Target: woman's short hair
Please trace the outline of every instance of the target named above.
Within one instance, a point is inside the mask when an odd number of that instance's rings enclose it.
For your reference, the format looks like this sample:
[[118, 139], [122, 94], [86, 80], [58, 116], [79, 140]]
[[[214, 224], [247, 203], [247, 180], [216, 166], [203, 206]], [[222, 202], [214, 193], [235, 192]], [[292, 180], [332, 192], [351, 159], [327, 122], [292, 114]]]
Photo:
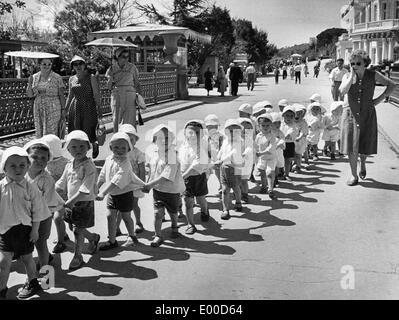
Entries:
[[43, 61], [44, 60], [49, 60], [51, 63], [52, 65], [53, 61], [49, 58], [39, 58], [38, 61], [39, 66]]
[[129, 55], [129, 50], [126, 48], [120, 48], [116, 50], [114, 56], [115, 59], [117, 59], [124, 53], [128, 53]]
[[369, 56], [366, 51], [359, 49], [355, 50], [350, 54], [350, 56], [349, 60], [351, 61], [355, 58], [359, 58], [363, 59], [366, 68], [367, 67], [368, 67], [371, 62], [371, 60]]

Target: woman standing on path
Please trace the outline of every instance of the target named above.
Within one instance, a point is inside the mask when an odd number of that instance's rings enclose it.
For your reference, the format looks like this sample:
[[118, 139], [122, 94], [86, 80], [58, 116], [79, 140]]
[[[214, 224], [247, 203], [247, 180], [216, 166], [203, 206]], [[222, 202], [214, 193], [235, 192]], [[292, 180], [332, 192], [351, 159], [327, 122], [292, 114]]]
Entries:
[[[360, 170], [359, 175], [361, 179], [366, 179], [366, 159], [368, 155], [377, 154], [377, 136], [378, 132], [375, 106], [384, 100], [386, 96], [389, 96], [395, 88], [394, 82], [380, 73], [366, 68], [370, 63], [370, 59], [365, 51], [361, 50], [356, 50], [351, 53], [350, 59], [351, 69], [350, 73], [345, 74], [340, 89], [342, 95], [347, 94], [345, 101], [347, 102], [343, 112], [341, 123], [340, 152], [348, 154], [352, 177], [346, 182], [350, 187], [358, 184], [357, 162], [360, 153]], [[386, 87], [385, 91], [377, 98], [373, 99], [376, 82]]]
[[227, 85], [227, 81], [226, 76], [224, 71], [223, 66], [220, 66], [218, 70], [217, 78], [218, 88], [218, 93], [219, 91], [221, 93], [221, 97], [224, 97], [224, 94], [226, 90]]
[[136, 127], [136, 93], [141, 93], [141, 89], [139, 81], [139, 74], [138, 70], [134, 64], [129, 62], [128, 61], [130, 55], [128, 49], [124, 48], [120, 48], [116, 50], [114, 57], [115, 60], [110, 68], [106, 71], [106, 76], [108, 79], [107, 85], [111, 92], [111, 106], [113, 117], [114, 132], [118, 132], [118, 125], [127, 123]]
[[97, 158], [99, 151], [96, 135], [96, 127], [98, 123], [98, 118], [101, 117], [101, 99], [99, 85], [96, 76], [89, 73], [84, 59], [75, 55], [71, 61], [71, 66], [76, 74], [70, 77], [69, 82], [69, 92], [66, 105], [66, 108], [68, 112], [68, 132], [71, 132], [75, 130], [81, 130], [86, 133], [93, 147], [93, 159]]
[[205, 84], [205, 88], [207, 91], [207, 96], [209, 96], [209, 92], [213, 90], [213, 83], [212, 85], [213, 79], [213, 74], [210, 70], [210, 67], [208, 67], [206, 72], [204, 74]]
[[58, 127], [61, 120], [64, 121], [65, 117], [65, 106], [64, 85], [61, 76], [51, 70], [52, 62], [50, 59], [39, 59], [40, 71], [30, 76], [26, 92], [28, 97], [35, 97], [33, 110], [35, 130], [36, 130], [36, 137], [40, 138], [44, 135], [51, 134], [58, 135]]

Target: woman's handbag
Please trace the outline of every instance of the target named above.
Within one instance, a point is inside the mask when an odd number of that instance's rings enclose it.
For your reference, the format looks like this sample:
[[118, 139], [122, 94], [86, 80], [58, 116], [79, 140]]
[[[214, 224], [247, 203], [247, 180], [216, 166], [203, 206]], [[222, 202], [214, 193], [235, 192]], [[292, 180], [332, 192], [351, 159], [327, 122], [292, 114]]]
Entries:
[[136, 93], [136, 106], [141, 109], [145, 110], [146, 108], [146, 104], [144, 99], [143, 96], [138, 93]]
[[106, 129], [104, 124], [102, 120], [99, 120], [96, 127], [96, 135], [97, 141], [99, 146], [103, 146], [105, 142], [106, 138]]
[[57, 135], [61, 140], [65, 138], [66, 128], [66, 123], [65, 119], [60, 119], [58, 125], [57, 131]]
[[140, 108], [137, 107], [137, 121], [138, 125], [142, 126], [143, 124], [144, 126], [144, 122], [142, 117], [141, 114]]

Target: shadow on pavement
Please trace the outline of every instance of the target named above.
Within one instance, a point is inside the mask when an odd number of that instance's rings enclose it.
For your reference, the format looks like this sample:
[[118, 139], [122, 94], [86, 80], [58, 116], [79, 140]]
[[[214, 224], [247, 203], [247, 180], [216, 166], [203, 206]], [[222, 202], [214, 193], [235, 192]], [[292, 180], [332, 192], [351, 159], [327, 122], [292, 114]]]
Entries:
[[389, 184], [381, 182], [371, 178], [367, 178], [363, 181], [359, 180], [359, 185], [366, 188], [370, 188], [386, 190], [393, 191], [399, 191], [399, 185], [397, 184]]

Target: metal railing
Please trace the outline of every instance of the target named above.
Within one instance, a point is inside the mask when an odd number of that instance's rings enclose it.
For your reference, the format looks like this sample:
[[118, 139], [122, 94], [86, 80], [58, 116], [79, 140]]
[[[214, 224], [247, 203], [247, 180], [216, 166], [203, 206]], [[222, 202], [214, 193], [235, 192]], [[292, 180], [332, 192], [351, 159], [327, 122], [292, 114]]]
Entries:
[[[34, 98], [28, 98], [26, 94], [26, 90], [28, 79], [0, 79], [0, 139], [4, 139], [8, 137], [16, 134], [32, 132], [34, 129], [33, 108]], [[140, 73], [139, 78], [142, 90], [142, 94], [146, 102], [150, 106], [162, 102], [176, 99], [177, 77], [176, 72], [169, 72], [156, 72]], [[101, 105], [103, 115], [107, 115], [111, 113], [110, 102], [110, 90], [106, 88], [106, 80], [105, 76], [100, 76], [100, 83]], [[65, 86], [65, 96], [68, 96], [68, 84], [69, 76], [63, 78]]]
[[354, 26], [354, 30], [357, 31], [362, 30], [387, 29], [399, 26], [399, 19], [388, 19], [386, 20], [382, 20], [369, 22], [356, 24]]

